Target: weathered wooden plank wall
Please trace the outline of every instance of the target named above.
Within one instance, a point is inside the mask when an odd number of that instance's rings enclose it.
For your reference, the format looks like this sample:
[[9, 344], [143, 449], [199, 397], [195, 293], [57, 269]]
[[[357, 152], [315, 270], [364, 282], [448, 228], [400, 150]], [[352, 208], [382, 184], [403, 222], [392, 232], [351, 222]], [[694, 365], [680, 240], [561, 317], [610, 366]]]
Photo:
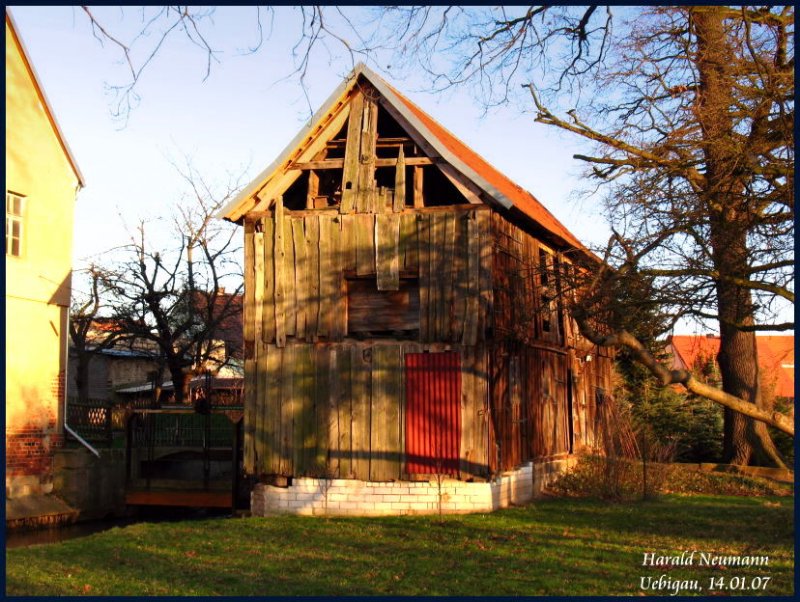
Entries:
[[254, 269], [248, 291], [253, 296], [254, 312], [244, 320], [253, 328], [253, 338], [282, 347], [292, 340], [338, 342], [347, 338], [347, 277], [375, 277], [378, 291], [397, 291], [402, 278], [417, 277], [420, 301], [420, 342], [449, 342], [473, 345], [484, 340], [487, 327], [492, 323], [492, 251], [489, 210], [481, 208], [466, 208], [447, 212], [406, 210], [402, 213], [339, 215], [333, 213], [310, 215], [305, 211], [298, 215], [277, 204], [274, 215], [266, 215], [247, 223], [254, 233], [247, 238], [246, 251]]
[[[609, 396], [613, 391], [614, 354], [612, 350], [594, 347], [590, 347], [587, 351], [581, 352], [580, 357], [573, 362], [573, 371], [577, 377], [573, 379], [573, 415], [575, 439], [575, 452], [582, 448], [591, 449], [603, 442], [597, 440], [597, 406], [598, 392]], [[587, 356], [591, 356], [591, 361], [585, 361]]]
[[406, 478], [404, 418], [404, 353], [453, 351], [460, 352], [462, 425], [460, 441], [461, 455], [459, 474], [464, 478], [486, 478], [488, 474], [487, 437], [487, 381], [485, 371], [485, 353], [480, 348], [442, 344], [424, 345], [414, 342], [310, 343], [288, 343], [285, 347], [262, 343], [257, 347], [255, 359], [260, 369], [254, 386], [249, 394], [253, 396], [254, 448], [246, 448], [245, 461], [255, 475], [320, 476], [386, 481]]
[[[491, 221], [491, 235], [493, 243], [492, 274], [494, 290], [493, 309], [493, 344], [489, 347], [492, 417], [490, 440], [494, 470], [508, 470], [528, 460], [569, 453], [577, 447], [594, 444], [595, 391], [604, 384], [610, 387], [611, 363], [606, 356], [597, 361], [598, 351], [594, 348], [595, 363], [578, 361], [574, 349], [581, 341], [573, 321], [559, 314], [561, 309], [555, 301], [549, 304], [549, 312], [542, 292], [543, 284], [555, 291], [560, 284], [555, 271], [543, 274], [542, 263], [566, 261], [557, 253], [548, 256], [539, 240], [495, 212]], [[550, 321], [550, 329], [544, 327], [546, 321]]]
[[496, 454], [491, 457], [493, 470], [509, 470], [527, 461], [569, 453], [571, 449], [568, 386], [568, 355], [563, 352], [506, 342], [500, 342], [490, 346], [491, 378], [491, 398], [493, 422], [491, 445], [498, 447], [499, 457], [495, 460]]
[[[267, 213], [246, 224], [245, 251], [253, 267], [246, 273], [245, 338], [252, 341], [245, 409], [249, 426], [244, 460], [249, 471], [265, 474], [322, 474], [378, 480], [403, 477], [403, 350], [454, 344], [462, 356], [461, 476], [484, 476], [491, 470], [508, 470], [530, 459], [556, 455], [593, 444], [597, 389], [611, 392], [611, 358], [593, 352], [595, 362], [585, 362], [566, 348], [579, 339], [569, 319], [550, 332], [542, 331], [537, 239], [484, 208], [450, 208], [446, 211], [407, 208], [398, 213], [340, 215], [334, 212], [285, 211], [282, 219]], [[359, 341], [349, 338], [347, 316], [347, 278], [375, 278], [379, 290], [395, 291], [401, 279], [416, 276], [419, 287], [419, 338], [415, 341]]]
[[[547, 285], [557, 290], [558, 280], [553, 273], [543, 274], [539, 258], [542, 245], [537, 239], [495, 212], [491, 220], [491, 233], [494, 249], [492, 257], [495, 301], [491, 313], [496, 339], [508, 338], [528, 344], [547, 343], [562, 349], [565, 344], [563, 321], [558, 315], [550, 316], [552, 325], [548, 331], [543, 328], [544, 306], [541, 292], [543, 277], [551, 279]], [[564, 259], [555, 253], [553, 260], [557, 262]], [[553, 311], [558, 312], [557, 302], [553, 302]]]

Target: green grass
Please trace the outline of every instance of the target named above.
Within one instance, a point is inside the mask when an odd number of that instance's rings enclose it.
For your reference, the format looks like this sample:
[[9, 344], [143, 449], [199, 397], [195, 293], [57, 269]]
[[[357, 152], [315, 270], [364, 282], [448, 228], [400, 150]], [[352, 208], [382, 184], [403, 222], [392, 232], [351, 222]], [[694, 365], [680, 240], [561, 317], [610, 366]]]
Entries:
[[[172, 523], [142, 523], [52, 545], [7, 550], [7, 594], [12, 595], [424, 595], [638, 595], [641, 577], [667, 575], [673, 580], [699, 579], [703, 587], [712, 576], [739, 577], [770, 576], [766, 595], [790, 595], [793, 591], [794, 542], [793, 497], [672, 496], [648, 502], [613, 504], [583, 499], [546, 499], [528, 506], [486, 514], [445, 516], [366, 518], [282, 517], [203, 520]], [[769, 567], [717, 570], [697, 566], [670, 570], [642, 566], [643, 553], [675, 554], [687, 549], [725, 555], [768, 555]]]

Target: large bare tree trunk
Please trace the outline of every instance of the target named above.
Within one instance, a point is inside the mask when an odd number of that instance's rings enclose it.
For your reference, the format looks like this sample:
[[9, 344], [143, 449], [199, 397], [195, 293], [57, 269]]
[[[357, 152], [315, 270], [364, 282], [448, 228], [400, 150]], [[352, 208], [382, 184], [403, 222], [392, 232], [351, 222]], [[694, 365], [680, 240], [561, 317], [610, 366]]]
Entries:
[[[736, 163], [733, 123], [729, 108], [734, 104], [730, 70], [737, 63], [724, 28], [722, 7], [702, 7], [693, 11], [692, 17], [698, 42], [696, 62], [700, 85], [697, 108], [698, 119], [701, 125], [707, 169], [705, 186], [701, 199], [707, 205], [710, 216], [710, 242], [715, 272], [746, 282], [749, 277], [747, 236], [749, 211], [747, 207], [739, 207], [745, 197], [741, 192], [742, 184], [735, 175]], [[720, 332], [720, 347], [718, 359], [724, 391], [761, 407], [758, 361], [755, 332], [741, 329], [754, 324], [755, 310], [750, 289], [727, 278], [719, 278], [716, 283]], [[762, 461], [767, 457], [779, 465], [783, 465], [765, 428], [756, 428], [753, 420], [726, 408], [723, 449], [724, 461], [745, 466], [755, 459]]]

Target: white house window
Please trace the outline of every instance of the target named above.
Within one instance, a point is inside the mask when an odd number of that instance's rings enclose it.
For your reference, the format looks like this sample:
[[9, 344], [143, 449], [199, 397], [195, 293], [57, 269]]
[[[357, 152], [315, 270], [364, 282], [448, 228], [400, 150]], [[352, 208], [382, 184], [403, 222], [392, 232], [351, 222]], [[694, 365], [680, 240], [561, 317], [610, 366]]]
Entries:
[[24, 196], [7, 191], [6, 196], [6, 255], [20, 257], [22, 252], [23, 220], [24, 200]]

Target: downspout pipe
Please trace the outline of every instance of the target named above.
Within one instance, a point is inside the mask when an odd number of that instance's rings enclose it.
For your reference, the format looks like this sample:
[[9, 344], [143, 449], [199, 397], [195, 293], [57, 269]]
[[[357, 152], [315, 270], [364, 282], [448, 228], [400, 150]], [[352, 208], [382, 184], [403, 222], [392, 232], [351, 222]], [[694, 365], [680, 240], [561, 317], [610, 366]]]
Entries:
[[63, 419], [64, 430], [72, 436], [99, 459], [101, 457], [100, 452], [84, 439], [67, 424], [68, 412], [67, 413], [68, 397], [67, 393], [68, 389], [68, 384], [67, 380], [69, 375], [68, 373], [69, 353], [68, 349], [69, 341], [69, 323], [70, 319], [69, 310], [67, 307], [67, 314], [65, 322], [66, 330], [64, 338], [64, 372], [63, 403], [64, 421]]

